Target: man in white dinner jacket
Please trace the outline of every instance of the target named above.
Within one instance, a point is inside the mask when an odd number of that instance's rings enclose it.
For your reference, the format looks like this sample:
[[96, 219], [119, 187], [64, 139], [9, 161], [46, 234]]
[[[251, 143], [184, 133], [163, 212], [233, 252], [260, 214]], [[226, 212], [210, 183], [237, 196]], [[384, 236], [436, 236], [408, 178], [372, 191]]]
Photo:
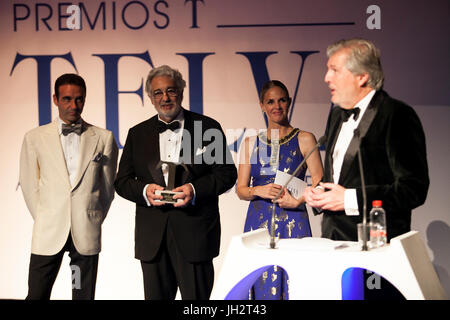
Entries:
[[26, 204], [34, 220], [28, 284], [28, 299], [49, 299], [53, 285], [61, 264], [64, 252], [69, 251], [74, 278], [78, 277], [72, 285], [72, 299], [94, 299], [98, 262], [98, 255], [101, 249], [101, 227], [114, 197], [114, 182], [116, 171], [118, 152], [117, 145], [111, 132], [87, 123], [81, 118], [86, 96], [86, 86], [84, 80], [76, 74], [65, 74], [56, 79], [53, 100], [59, 111], [59, 116], [53, 122], [36, 128], [25, 134], [20, 157], [20, 183]]

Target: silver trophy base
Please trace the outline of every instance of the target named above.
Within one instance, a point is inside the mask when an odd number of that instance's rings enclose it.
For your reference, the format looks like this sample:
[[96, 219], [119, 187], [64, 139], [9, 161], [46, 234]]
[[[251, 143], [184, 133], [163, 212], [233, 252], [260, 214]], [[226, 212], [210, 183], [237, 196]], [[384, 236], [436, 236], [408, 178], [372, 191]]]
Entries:
[[163, 196], [163, 199], [161, 200], [154, 200], [157, 202], [161, 202], [170, 204], [174, 204], [178, 202], [183, 202], [183, 199], [173, 199], [173, 195], [174, 196], [178, 194], [183, 194], [183, 192], [176, 192], [164, 190], [155, 190], [155, 194], [158, 195]]

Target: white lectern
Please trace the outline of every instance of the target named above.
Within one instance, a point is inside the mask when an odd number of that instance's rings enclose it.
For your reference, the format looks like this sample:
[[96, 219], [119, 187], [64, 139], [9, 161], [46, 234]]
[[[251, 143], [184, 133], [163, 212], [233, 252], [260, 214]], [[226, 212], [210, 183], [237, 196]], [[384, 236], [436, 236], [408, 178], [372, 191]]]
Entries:
[[220, 273], [212, 293], [211, 299], [217, 300], [230, 299], [244, 299], [248, 294], [248, 290], [255, 281], [269, 266], [276, 265], [282, 267], [289, 275], [289, 298], [293, 300], [308, 299], [349, 299], [349, 294], [342, 291], [344, 286], [351, 291], [348, 274], [355, 268], [360, 268], [372, 271], [386, 279], [402, 293], [406, 299], [446, 299], [446, 295], [428, 256], [425, 246], [418, 232], [412, 231], [392, 239], [389, 245], [368, 251], [361, 251], [357, 242], [337, 241], [321, 238], [283, 239], [279, 240], [276, 249], [269, 249], [269, 236], [266, 229], [259, 229], [232, 238]]

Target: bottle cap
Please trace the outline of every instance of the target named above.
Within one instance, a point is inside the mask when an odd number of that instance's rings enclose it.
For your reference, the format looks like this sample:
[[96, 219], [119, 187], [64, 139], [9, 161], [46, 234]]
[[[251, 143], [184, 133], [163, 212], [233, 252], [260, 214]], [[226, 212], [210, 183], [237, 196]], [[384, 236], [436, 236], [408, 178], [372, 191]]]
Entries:
[[375, 207], [382, 207], [382, 201], [380, 200], [375, 200], [372, 202], [372, 206]]

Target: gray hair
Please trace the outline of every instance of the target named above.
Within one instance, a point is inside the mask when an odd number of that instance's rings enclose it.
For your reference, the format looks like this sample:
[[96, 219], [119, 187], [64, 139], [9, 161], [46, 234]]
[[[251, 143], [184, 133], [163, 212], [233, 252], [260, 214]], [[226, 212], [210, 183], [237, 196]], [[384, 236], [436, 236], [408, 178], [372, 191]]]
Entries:
[[152, 95], [151, 81], [152, 83], [153, 78], [161, 76], [165, 76], [169, 77], [174, 80], [175, 83], [177, 88], [181, 91], [186, 87], [186, 83], [181, 74], [177, 69], [174, 69], [167, 65], [163, 65], [156, 68], [152, 69], [149, 73], [147, 77], [145, 86], [145, 90], [148, 95]]
[[369, 76], [368, 85], [377, 91], [383, 87], [384, 77], [380, 59], [380, 53], [373, 43], [367, 40], [358, 38], [341, 40], [340, 40], [327, 47], [327, 54], [328, 58], [337, 52], [344, 49], [350, 50], [346, 64], [347, 69], [356, 75], [360, 75], [366, 72]]

